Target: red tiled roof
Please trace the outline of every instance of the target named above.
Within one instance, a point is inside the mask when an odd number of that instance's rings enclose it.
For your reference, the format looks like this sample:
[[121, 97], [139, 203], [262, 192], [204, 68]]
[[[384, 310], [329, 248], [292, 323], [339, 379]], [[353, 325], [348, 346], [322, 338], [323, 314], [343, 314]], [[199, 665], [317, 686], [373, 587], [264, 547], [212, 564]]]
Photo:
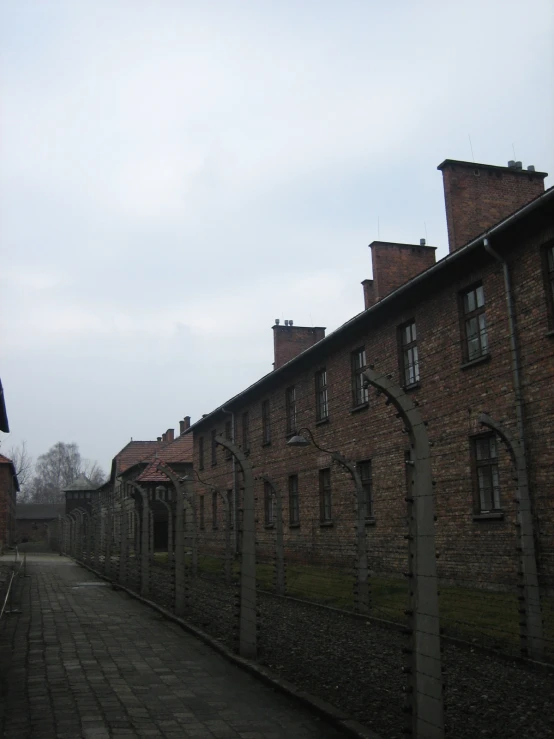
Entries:
[[[132, 441], [118, 453], [114, 459], [118, 461], [118, 475], [139, 463], [161, 461], [167, 464], [176, 463], [193, 463], [193, 440], [192, 435], [178, 436], [173, 442], [166, 442]], [[158, 482], [166, 483], [168, 480], [166, 476], [151, 478], [143, 477], [149, 469], [149, 474], [163, 474], [150, 469], [151, 465], [136, 479], [141, 481]]]
[[193, 459], [193, 440], [192, 435], [187, 435], [183, 436], [181, 435], [158, 451], [158, 458], [165, 463], [192, 463]]
[[117, 473], [120, 474], [141, 461], [152, 459], [156, 450], [160, 450], [163, 446], [163, 442], [153, 441], [131, 441], [114, 457], [114, 461], [117, 461]]
[[153, 460], [146, 468], [136, 479], [137, 482], [161, 483], [166, 484], [170, 482], [169, 478], [160, 470], [158, 468], [158, 464], [159, 460]]
[[8, 458], [1, 454], [0, 455], [0, 463], [5, 464], [13, 464], [12, 460]]

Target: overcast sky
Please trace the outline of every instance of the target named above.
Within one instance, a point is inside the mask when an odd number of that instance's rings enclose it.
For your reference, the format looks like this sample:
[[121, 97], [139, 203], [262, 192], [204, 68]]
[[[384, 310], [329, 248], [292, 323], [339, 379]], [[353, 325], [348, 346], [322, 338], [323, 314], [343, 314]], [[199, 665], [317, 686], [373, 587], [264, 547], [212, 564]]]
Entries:
[[24, 440], [35, 458], [57, 441], [78, 442], [83, 456], [98, 461], [107, 471], [111, 458], [131, 439], [153, 439], [188, 414], [194, 421], [272, 369], [272, 325], [276, 317], [332, 330], [364, 308], [361, 281], [371, 276], [369, 244], [373, 239], [435, 245], [439, 259], [448, 252], [441, 175], [435, 167], [447, 157], [501, 165], [514, 158], [554, 174], [552, 0], [377, 1], [271, 0], [186, 2], [165, 0], [5, 0], [0, 5], [1, 94], [0, 193], [2, 378], [12, 434], [2, 436], [2, 453]]

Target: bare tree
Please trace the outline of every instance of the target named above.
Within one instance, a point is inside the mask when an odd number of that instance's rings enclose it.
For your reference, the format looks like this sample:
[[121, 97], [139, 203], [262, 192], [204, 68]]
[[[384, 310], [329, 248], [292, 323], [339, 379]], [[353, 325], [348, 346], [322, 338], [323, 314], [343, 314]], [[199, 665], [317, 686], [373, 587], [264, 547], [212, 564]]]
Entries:
[[27, 499], [33, 502], [56, 503], [64, 502], [63, 490], [70, 486], [75, 479], [82, 475], [86, 476], [94, 486], [98, 486], [105, 481], [105, 475], [97, 463], [89, 460], [82, 460], [77, 443], [70, 443], [58, 442], [46, 453], [38, 457], [33, 478], [29, 483]]
[[106, 481], [106, 475], [97, 462], [86, 459], [82, 461], [81, 472], [95, 487], [98, 487]]
[[19, 445], [11, 448], [8, 455], [14, 465], [20, 489], [18, 496], [18, 500], [25, 502], [28, 498], [30, 493], [29, 487], [32, 480], [34, 467], [33, 460], [26, 447], [26, 440]]

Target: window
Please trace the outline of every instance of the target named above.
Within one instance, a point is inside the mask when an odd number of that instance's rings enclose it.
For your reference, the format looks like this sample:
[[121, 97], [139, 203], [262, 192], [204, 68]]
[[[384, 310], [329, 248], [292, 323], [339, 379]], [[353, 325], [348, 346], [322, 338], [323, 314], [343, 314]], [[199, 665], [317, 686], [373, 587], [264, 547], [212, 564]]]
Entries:
[[212, 526], [213, 530], [218, 528], [217, 513], [217, 492], [213, 491], [215, 492], [212, 492]]
[[269, 444], [271, 441], [270, 409], [270, 401], [267, 399], [262, 402], [262, 444]]
[[229, 528], [234, 529], [234, 507], [233, 490], [228, 488], [227, 492], [228, 506]]
[[369, 398], [369, 391], [365, 384], [365, 380], [363, 373], [366, 366], [366, 355], [365, 348], [361, 347], [354, 351], [351, 356], [352, 368], [352, 380], [353, 406], [356, 407], [367, 403]]
[[214, 467], [217, 463], [217, 449], [216, 436], [217, 432], [215, 429], [211, 431], [211, 463]]
[[550, 328], [554, 328], [554, 244], [550, 244], [543, 250], [544, 262], [544, 267], [545, 283], [547, 295], [547, 305]]
[[266, 480], [264, 483], [264, 500], [265, 522], [265, 526], [272, 526], [275, 521], [275, 514], [274, 495], [272, 487], [270, 483]]
[[296, 389], [294, 385], [286, 389], [286, 431], [288, 435], [294, 434], [296, 431]]
[[249, 412], [242, 413], [242, 446], [244, 452], [248, 452], [250, 448], [249, 429]]
[[199, 527], [202, 531], [205, 527], [205, 498], [202, 494], [199, 498]]
[[204, 469], [204, 437], [200, 436], [198, 442], [199, 465], [199, 469], [202, 470]]
[[485, 513], [501, 510], [500, 500], [497, 449], [497, 441], [494, 433], [473, 439], [473, 450], [476, 481], [476, 487], [478, 495], [478, 512]]
[[465, 292], [462, 294], [463, 324], [465, 335], [465, 357], [466, 361], [473, 361], [488, 354], [488, 341], [485, 308], [485, 302], [484, 293], [482, 285], [478, 285]]
[[300, 523], [299, 512], [298, 478], [297, 474], [289, 476], [288, 481], [289, 503], [289, 519], [291, 525], [296, 525]]
[[[227, 421], [225, 424], [225, 439], [228, 441], [232, 441], [232, 430], [231, 421]], [[230, 449], [225, 448], [225, 459], [229, 461], [232, 457], [232, 453]]]
[[316, 421], [322, 421], [328, 419], [328, 399], [327, 382], [326, 369], [324, 368], [315, 373], [316, 412]]
[[416, 328], [415, 320], [400, 327], [400, 343], [401, 347], [400, 352], [402, 385], [407, 386], [416, 384], [419, 380], [419, 365]]
[[320, 504], [320, 519], [322, 523], [326, 523], [331, 522], [332, 518], [331, 499], [331, 481], [330, 468], [326, 468], [319, 471], [319, 482]]
[[372, 483], [372, 470], [371, 461], [363, 461], [357, 463], [356, 467], [364, 490], [366, 510], [365, 514], [366, 518], [373, 518]]

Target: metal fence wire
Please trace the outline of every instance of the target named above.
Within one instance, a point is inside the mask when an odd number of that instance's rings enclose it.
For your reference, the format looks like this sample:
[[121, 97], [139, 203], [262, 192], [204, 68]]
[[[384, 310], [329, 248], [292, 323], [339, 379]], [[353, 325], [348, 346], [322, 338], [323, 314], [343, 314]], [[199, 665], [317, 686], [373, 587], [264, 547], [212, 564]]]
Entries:
[[[351, 536], [339, 536], [320, 525], [320, 500], [314, 497], [312, 523], [296, 529], [283, 516], [284, 483], [253, 467], [239, 446], [220, 435], [216, 440], [241, 468], [237, 516], [231, 512], [225, 482], [212, 475], [209, 482], [168, 475], [168, 483], [161, 488], [118, 479], [112, 491], [100, 492], [90, 510], [75, 510], [50, 525], [50, 543], [105, 576], [178, 615], [243, 656], [258, 661], [307, 692], [327, 700], [384, 737], [414, 736], [423, 739], [494, 737], [536, 738], [554, 735], [554, 634], [552, 577], [529, 569], [529, 527], [532, 523], [526, 501], [516, 498], [505, 514], [514, 522], [506, 543], [508, 554], [499, 554], [492, 537], [483, 536], [478, 547], [465, 553], [465, 578], [450, 546], [457, 522], [456, 497], [468, 480], [451, 479], [438, 494], [433, 485], [432, 464], [446, 464], [456, 442], [448, 419], [427, 417], [388, 376], [372, 367], [365, 372], [367, 381], [397, 413], [407, 435], [381, 447], [372, 460], [396, 469], [397, 485], [377, 491], [384, 498], [403, 492], [398, 505], [389, 512], [386, 537], [374, 525], [365, 501], [360, 471], [338, 452], [327, 453], [328, 465], [352, 487], [352, 497], [338, 502], [332, 520], [352, 521]], [[167, 535], [164, 546], [155, 546], [155, 511], [163, 511]], [[511, 448], [499, 460], [518, 478], [518, 449]], [[431, 450], [427, 426], [442, 436], [440, 451]], [[434, 524], [449, 509], [452, 529]], [[209, 531], [203, 515], [207, 505], [212, 506]], [[551, 561], [552, 551], [542, 549], [537, 556]], [[506, 445], [510, 446], [510, 433], [499, 429]], [[538, 495], [538, 509], [548, 503]]]

